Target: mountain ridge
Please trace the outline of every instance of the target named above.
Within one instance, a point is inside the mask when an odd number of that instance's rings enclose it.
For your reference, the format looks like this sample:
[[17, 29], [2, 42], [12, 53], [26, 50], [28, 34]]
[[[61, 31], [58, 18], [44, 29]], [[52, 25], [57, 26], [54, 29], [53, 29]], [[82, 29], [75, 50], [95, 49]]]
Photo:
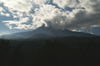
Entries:
[[[47, 35], [48, 37], [47, 38], [51, 37], [49, 38], [54, 37], [66, 37], [71, 36], [84, 37], [94, 37], [97, 35], [87, 34], [89, 33], [78, 32], [74, 32], [67, 29], [63, 30], [58, 29], [60, 30], [58, 30], [51, 27], [52, 26], [46, 27], [44, 25], [40, 27], [35, 30], [24, 32], [16, 33], [8, 35], [10, 36], [8, 37], [12, 36], [11, 40], [12, 39], [16, 37], [16, 40], [18, 36], [18, 39], [22, 37], [23, 38], [27, 38], [31, 39], [32, 38], [33, 40], [34, 36], [36, 38], [40, 38], [43, 37], [41, 38], [46, 38]], [[8, 36], [4, 35], [2, 35], [6, 38]], [[37, 36], [38, 37], [36, 37], [36, 36]], [[41, 37], [39, 37], [39, 36], [40, 36]]]

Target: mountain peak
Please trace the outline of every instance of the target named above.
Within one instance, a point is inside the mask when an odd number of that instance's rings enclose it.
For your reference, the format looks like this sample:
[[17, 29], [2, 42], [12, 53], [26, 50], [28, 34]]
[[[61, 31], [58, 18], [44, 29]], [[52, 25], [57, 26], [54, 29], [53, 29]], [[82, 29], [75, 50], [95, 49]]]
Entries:
[[48, 30], [46, 31], [52, 30], [56, 30], [50, 26], [48, 26], [46, 27], [44, 23], [42, 26], [35, 30], [41, 30], [39, 31], [44, 30]]
[[40, 27], [45, 27], [45, 24], [44, 24]]

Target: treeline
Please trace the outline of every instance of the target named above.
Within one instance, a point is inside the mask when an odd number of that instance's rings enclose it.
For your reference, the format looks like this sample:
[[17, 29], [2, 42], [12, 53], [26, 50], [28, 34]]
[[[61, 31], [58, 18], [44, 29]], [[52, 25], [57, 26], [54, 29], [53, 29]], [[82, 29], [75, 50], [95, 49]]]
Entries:
[[0, 66], [4, 65], [2, 66], [4, 66], [8, 57], [7, 56], [9, 53], [11, 49], [11, 47], [9, 45], [9, 41], [7, 40], [0, 40]]
[[[75, 47], [67, 46], [69, 45], [63, 42], [64, 41], [54, 40], [45, 40], [45, 42], [41, 47], [40, 49], [36, 50], [37, 49], [23, 50], [21, 45], [15, 46], [13, 49], [9, 44], [9, 40], [0, 40], [0, 66], [42, 66], [40, 65], [45, 66], [99, 66], [100, 64], [100, 42], [98, 41], [93, 40], [91, 41], [73, 43], [77, 45]], [[37, 41], [40, 42], [42, 41]]]

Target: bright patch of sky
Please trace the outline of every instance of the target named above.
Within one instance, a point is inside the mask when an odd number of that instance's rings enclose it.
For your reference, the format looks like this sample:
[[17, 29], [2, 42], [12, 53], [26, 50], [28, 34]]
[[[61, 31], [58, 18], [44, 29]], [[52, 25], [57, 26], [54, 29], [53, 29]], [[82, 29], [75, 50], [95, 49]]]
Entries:
[[[89, 32], [92, 32], [91, 27], [99, 27], [100, 25], [100, 0], [83, 0], [85, 1], [81, 0], [0, 0], [0, 33], [2, 33], [8, 31], [10, 33], [20, 32], [22, 31], [33, 30], [37, 28], [42, 26], [42, 24], [45, 24], [47, 26], [51, 26], [56, 29], [67, 29], [71, 30], [85, 29]], [[83, 30], [79, 30], [81, 31]]]

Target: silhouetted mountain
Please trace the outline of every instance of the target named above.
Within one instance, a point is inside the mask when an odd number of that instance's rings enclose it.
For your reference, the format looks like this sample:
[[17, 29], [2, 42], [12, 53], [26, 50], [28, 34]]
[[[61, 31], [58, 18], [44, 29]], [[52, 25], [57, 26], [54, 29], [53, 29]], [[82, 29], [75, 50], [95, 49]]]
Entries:
[[[43, 26], [38, 28], [38, 29], [32, 31], [19, 33], [13, 34], [15, 35], [24, 37], [28, 38], [29, 37], [30, 38], [31, 36], [31, 38], [35, 36], [35, 39], [37, 34], [39, 39], [39, 36], [43, 35], [42, 36], [42, 38], [44, 34], [45, 36], [44, 37], [47, 35], [53, 37], [61, 37], [68, 36], [72, 36], [85, 37], [94, 37], [94, 35], [86, 33], [78, 32], [74, 32], [66, 29], [64, 30], [57, 30], [52, 28], [51, 26], [47, 27], [46, 28], [43, 24]], [[38, 35], [38, 34], [39, 34], [40, 35]]]
[[91, 34], [79, 32], [74, 32], [66, 29], [64, 30], [57, 30], [51, 27], [52, 26], [46, 27], [44, 25], [35, 30], [31, 31], [24, 32], [12, 34], [10, 35], [3, 35], [3, 37], [8, 38], [16, 38], [14, 37], [19, 38], [21, 37], [26, 38], [45, 38], [58, 37], [64, 37], [71, 36], [84, 37], [94, 37], [96, 36]]
[[31, 31], [26, 32], [16, 33], [14, 35], [25, 37], [27, 38], [37, 34], [45, 34], [51, 36], [56, 36], [57, 34], [56, 30], [51, 27], [47, 27], [43, 26], [41, 27], [38, 28], [38, 29]]

